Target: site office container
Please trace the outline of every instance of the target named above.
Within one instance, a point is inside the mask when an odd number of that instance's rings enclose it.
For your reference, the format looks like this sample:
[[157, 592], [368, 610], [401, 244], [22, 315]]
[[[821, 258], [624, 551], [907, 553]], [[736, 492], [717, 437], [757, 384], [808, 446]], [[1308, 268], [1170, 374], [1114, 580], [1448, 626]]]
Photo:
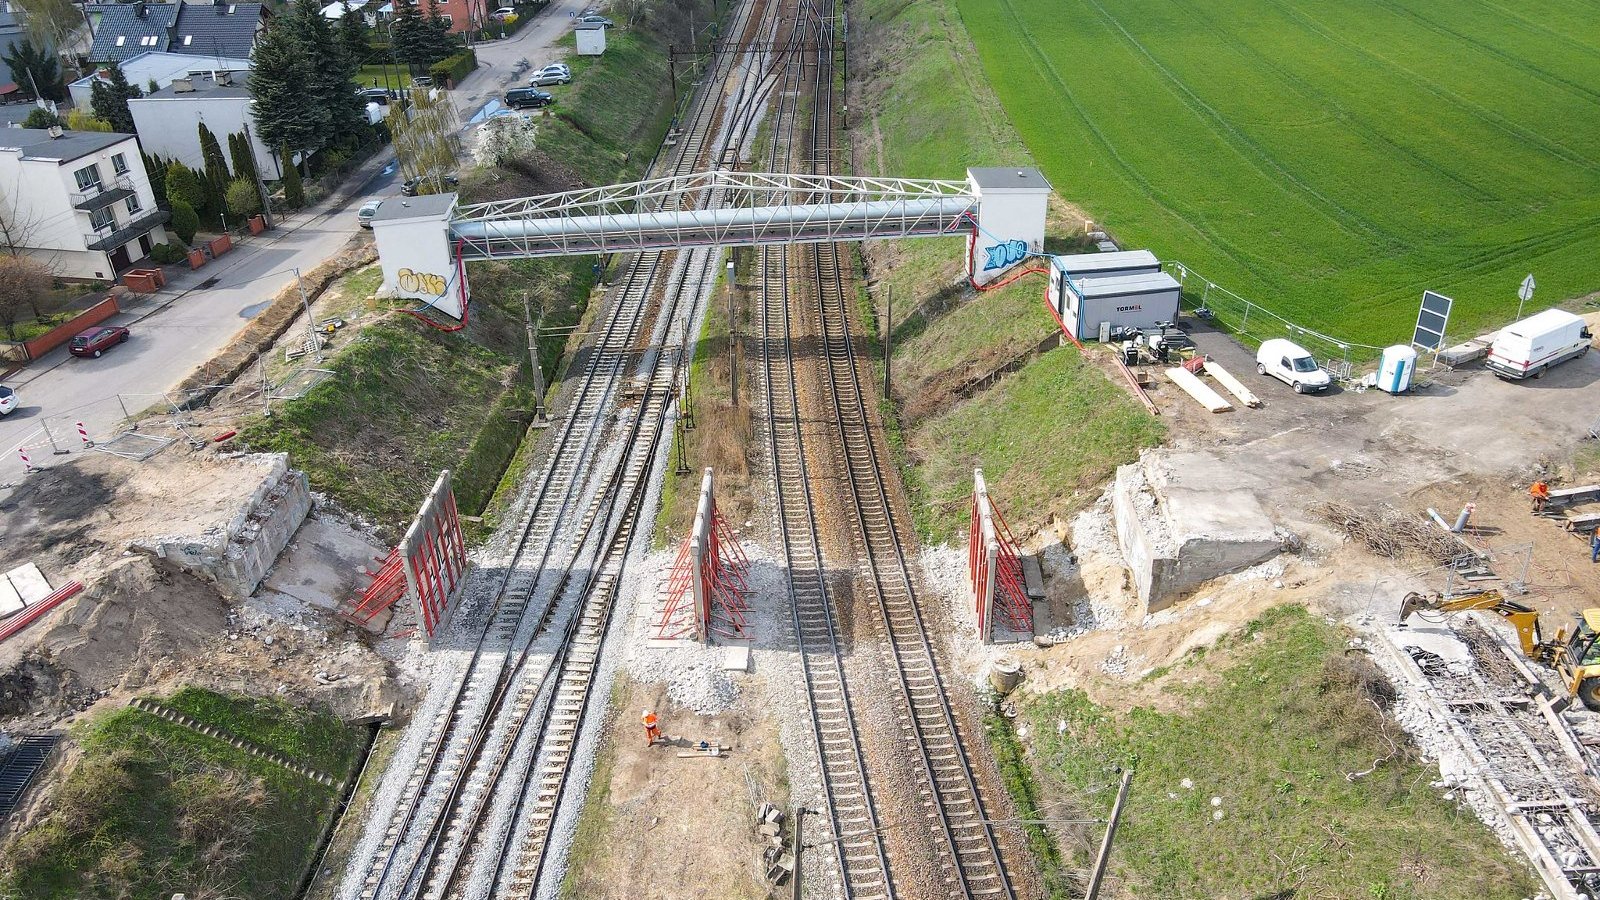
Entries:
[[1487, 366], [1498, 375], [1510, 379], [1537, 378], [1551, 367], [1581, 355], [1588, 351], [1593, 336], [1582, 318], [1565, 310], [1551, 309], [1504, 327], [1497, 335], [1488, 353]]
[[1147, 329], [1177, 320], [1181, 285], [1163, 271], [1084, 277], [1062, 267], [1058, 257], [1050, 272], [1049, 302], [1069, 333], [1081, 340], [1098, 339], [1102, 322], [1109, 323], [1110, 329]]

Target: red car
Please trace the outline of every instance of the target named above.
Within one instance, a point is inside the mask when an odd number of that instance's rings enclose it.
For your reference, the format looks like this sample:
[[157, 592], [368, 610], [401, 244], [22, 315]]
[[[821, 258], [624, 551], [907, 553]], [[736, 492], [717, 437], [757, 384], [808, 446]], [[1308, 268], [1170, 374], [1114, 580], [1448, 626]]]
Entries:
[[74, 356], [99, 358], [104, 351], [116, 344], [126, 341], [130, 333], [128, 328], [119, 326], [98, 326], [84, 331], [73, 337], [69, 345], [69, 352]]

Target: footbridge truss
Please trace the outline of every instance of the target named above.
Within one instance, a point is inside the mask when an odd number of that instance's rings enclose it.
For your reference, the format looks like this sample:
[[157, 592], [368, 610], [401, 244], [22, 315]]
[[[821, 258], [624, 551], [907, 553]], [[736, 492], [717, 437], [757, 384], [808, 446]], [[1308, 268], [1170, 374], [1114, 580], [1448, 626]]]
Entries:
[[976, 215], [978, 200], [969, 183], [959, 181], [713, 171], [458, 208], [450, 218], [450, 238], [459, 242], [464, 260], [643, 251], [713, 245], [739, 246], [933, 236], [957, 232], [967, 217]]
[[948, 236], [966, 236], [968, 274], [981, 285], [1024, 257], [1042, 251], [1049, 184], [1036, 169], [973, 168], [964, 181], [741, 172], [720, 170], [482, 204], [460, 205], [455, 194], [385, 199], [372, 220], [386, 291], [416, 300], [455, 319], [464, 318], [469, 295], [466, 263], [473, 261], [681, 249], [710, 245], [743, 246]]

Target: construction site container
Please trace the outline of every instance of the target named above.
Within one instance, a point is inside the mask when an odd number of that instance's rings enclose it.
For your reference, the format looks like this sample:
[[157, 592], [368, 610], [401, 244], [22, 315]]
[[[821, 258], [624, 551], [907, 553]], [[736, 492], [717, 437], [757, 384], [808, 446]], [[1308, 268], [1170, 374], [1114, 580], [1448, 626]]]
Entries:
[[1054, 256], [1055, 265], [1076, 280], [1115, 276], [1157, 273], [1161, 271], [1158, 258], [1149, 250], [1123, 251]]
[[1049, 302], [1068, 332], [1081, 340], [1096, 340], [1101, 332], [1101, 323], [1109, 323], [1110, 329], [1147, 329], [1177, 320], [1180, 296], [1180, 283], [1168, 274], [1160, 272], [1097, 277], [1080, 279], [1053, 263], [1049, 286]]
[[1381, 353], [1376, 385], [1380, 390], [1393, 394], [1403, 393], [1410, 388], [1416, 364], [1417, 354], [1414, 348], [1407, 345], [1395, 345], [1387, 348]]
[[1550, 309], [1509, 325], [1496, 335], [1487, 358], [1487, 367], [1498, 375], [1509, 379], [1538, 378], [1549, 368], [1581, 355], [1589, 350], [1592, 335], [1583, 318], [1564, 310]]

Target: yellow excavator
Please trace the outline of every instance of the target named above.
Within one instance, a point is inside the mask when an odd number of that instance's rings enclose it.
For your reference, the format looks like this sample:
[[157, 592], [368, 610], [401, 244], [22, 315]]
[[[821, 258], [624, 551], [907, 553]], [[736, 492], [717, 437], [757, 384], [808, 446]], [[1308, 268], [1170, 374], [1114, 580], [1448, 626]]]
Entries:
[[1600, 711], [1600, 636], [1600, 608], [1587, 609], [1577, 616], [1575, 625], [1569, 635], [1566, 626], [1558, 629], [1553, 639], [1545, 640], [1542, 635], [1539, 614], [1529, 606], [1507, 598], [1495, 589], [1447, 599], [1437, 594], [1407, 593], [1401, 605], [1400, 620], [1402, 624], [1414, 613], [1450, 613], [1477, 610], [1494, 612], [1509, 622], [1516, 631], [1525, 656], [1558, 672], [1569, 696], [1576, 696], [1589, 710]]

